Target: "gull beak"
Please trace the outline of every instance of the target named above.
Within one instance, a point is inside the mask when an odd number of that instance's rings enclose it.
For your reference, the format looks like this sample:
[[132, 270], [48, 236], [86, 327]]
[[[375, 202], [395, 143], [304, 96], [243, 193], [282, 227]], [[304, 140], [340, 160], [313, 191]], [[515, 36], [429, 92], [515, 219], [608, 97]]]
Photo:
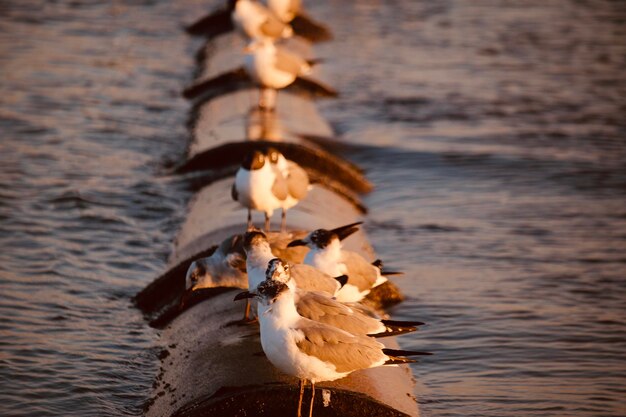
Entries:
[[291, 242], [286, 246], [288, 247], [305, 246], [307, 245], [307, 242], [301, 239], [299, 239]]
[[239, 300], [253, 298], [259, 296], [255, 293], [253, 293], [248, 291], [244, 291], [240, 293], [239, 293], [235, 296], [233, 301], [237, 301]]
[[343, 240], [354, 233], [359, 230], [358, 226], [362, 224], [364, 222], [357, 222], [346, 225], [330, 230], [330, 232], [334, 233], [340, 239], [338, 240]]

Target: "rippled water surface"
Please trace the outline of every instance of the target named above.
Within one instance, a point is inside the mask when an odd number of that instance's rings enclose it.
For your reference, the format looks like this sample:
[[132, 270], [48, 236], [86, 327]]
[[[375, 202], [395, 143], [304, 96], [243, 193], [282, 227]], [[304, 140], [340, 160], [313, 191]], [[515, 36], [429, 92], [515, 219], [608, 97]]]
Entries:
[[[347, 141], [367, 145], [346, 152], [364, 167], [377, 189], [365, 199], [371, 209], [366, 226], [381, 258], [408, 273], [397, 281], [409, 298], [393, 312], [399, 317], [419, 317], [430, 324], [417, 336], [404, 336], [402, 346], [432, 349], [437, 355], [412, 368], [418, 380], [417, 395], [424, 416], [626, 415], [626, 71], [626, 8], [621, 1], [375, 1], [309, 2], [311, 15], [331, 25], [337, 39], [316, 49], [327, 61], [324, 72], [342, 94], [339, 100], [321, 104], [322, 111]], [[192, 74], [195, 45], [181, 32], [181, 25], [208, 10], [206, 2], [189, 0], [122, 3], [13, 1], [0, 6], [0, 415], [139, 415], [156, 373], [158, 336], [130, 305], [130, 297], [161, 272], [191, 193], [183, 180], [166, 175], [166, 167], [185, 153], [187, 106], [178, 93]]]

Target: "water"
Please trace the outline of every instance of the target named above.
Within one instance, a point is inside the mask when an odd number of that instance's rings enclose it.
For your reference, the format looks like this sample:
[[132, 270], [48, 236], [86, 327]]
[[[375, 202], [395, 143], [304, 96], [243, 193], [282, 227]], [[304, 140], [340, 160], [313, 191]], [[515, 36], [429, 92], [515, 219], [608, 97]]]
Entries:
[[193, 2], [148, 2], [131, 5], [96, 2], [70, 2], [46, 3], [21, 1], [0, 5], [0, 132], [0, 294], [0, 414], [6, 416], [139, 415], [158, 368], [156, 334], [130, 304], [130, 297], [163, 271], [172, 240], [184, 215], [185, 203], [191, 193], [181, 181], [164, 175], [167, 164], [184, 154], [187, 138], [185, 127], [188, 105], [178, 97], [181, 88], [190, 76], [194, 49], [180, 29], [180, 21], [190, 12], [202, 13], [202, 6]]
[[[370, 145], [349, 151], [348, 156], [363, 166], [377, 189], [365, 199], [371, 210], [366, 225], [378, 253], [389, 265], [408, 274], [396, 280], [410, 299], [393, 311], [398, 318], [416, 317], [430, 323], [421, 333], [402, 337], [402, 346], [432, 349], [437, 354], [413, 368], [419, 383], [416, 393], [424, 416], [626, 415], [626, 98], [626, 7], [619, 1], [367, 1], [352, 2], [309, 2], [311, 15], [331, 25], [337, 39], [316, 49], [329, 60], [324, 69], [343, 96], [320, 105], [323, 112], [347, 141]], [[188, 106], [177, 94], [192, 74], [194, 45], [179, 28], [209, 8], [203, 1], [105, 3], [95, 2], [17, 3], [0, 5], [0, 245], [0, 415], [140, 415], [158, 367], [158, 336], [130, 305], [130, 297], [161, 273], [191, 192], [184, 180], [166, 175], [167, 167], [185, 153]]]
[[360, 2], [355, 6], [335, 4], [324, 17], [336, 29], [337, 41], [323, 48], [332, 59], [329, 70], [343, 96], [338, 101], [324, 104], [324, 112], [347, 140], [386, 147], [352, 152], [352, 157], [367, 169], [368, 178], [379, 187], [365, 201], [371, 209], [366, 226], [380, 257], [394, 268], [405, 270], [406, 278], [396, 280], [410, 299], [393, 311], [402, 318], [418, 317], [430, 325], [417, 335], [402, 336], [403, 346], [433, 350], [437, 355], [412, 368], [421, 385], [416, 393], [424, 416], [626, 416], [626, 108], [626, 8], [623, 2], [587, 1], [469, 1]]

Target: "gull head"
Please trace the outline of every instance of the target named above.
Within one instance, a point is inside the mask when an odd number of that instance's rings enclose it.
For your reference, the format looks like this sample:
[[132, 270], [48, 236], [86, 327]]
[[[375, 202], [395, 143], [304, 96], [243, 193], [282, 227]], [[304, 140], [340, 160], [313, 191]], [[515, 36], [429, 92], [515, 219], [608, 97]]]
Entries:
[[277, 166], [280, 170], [287, 169], [287, 160], [282, 153], [273, 147], [268, 147], [265, 152], [267, 161], [268, 159], [270, 163]]
[[291, 280], [290, 267], [287, 262], [284, 261], [279, 258], [275, 258], [270, 260], [266, 272], [266, 280], [272, 280], [279, 281], [286, 284]]
[[207, 272], [206, 264], [203, 259], [200, 259], [192, 262], [187, 271], [185, 281], [185, 289], [189, 291], [193, 291], [200, 288], [199, 286], [201, 278], [204, 277]]
[[241, 167], [249, 171], [262, 169], [265, 164], [265, 156], [261, 151], [255, 150], [245, 155], [241, 165]]
[[315, 248], [322, 249], [326, 247], [331, 243], [333, 239], [338, 239], [337, 235], [328, 230], [324, 229], [318, 229], [308, 234], [304, 239], [300, 239], [292, 241], [287, 245], [288, 247], [303, 246], [307, 246], [313, 249]]
[[252, 252], [251, 251], [257, 248], [265, 246], [269, 247], [269, 242], [266, 235], [262, 231], [256, 230], [250, 230], [244, 234], [243, 248], [247, 256]]
[[289, 293], [289, 287], [284, 283], [279, 281], [273, 280], [266, 280], [259, 284], [256, 291], [261, 303], [265, 305], [270, 305], [277, 301], [283, 294]]

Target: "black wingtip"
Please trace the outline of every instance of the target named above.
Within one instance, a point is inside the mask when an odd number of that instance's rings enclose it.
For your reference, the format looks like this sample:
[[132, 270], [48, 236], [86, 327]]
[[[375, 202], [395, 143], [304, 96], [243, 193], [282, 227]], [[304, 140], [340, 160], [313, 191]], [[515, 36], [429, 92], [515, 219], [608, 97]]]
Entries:
[[348, 276], [346, 275], [340, 275], [342, 276], [335, 277], [335, 281], [336, 279], [340, 284], [341, 288], [343, 288], [347, 282], [348, 280]]
[[381, 350], [388, 356], [392, 357], [411, 356], [423, 356], [432, 355], [432, 353], [430, 352], [417, 351], [403, 350], [385, 348]]
[[420, 321], [414, 321], [392, 320], [388, 320], [384, 319], [380, 321], [383, 325], [391, 327], [413, 327], [425, 325], [425, 323]]
[[383, 263], [381, 259], [376, 259], [373, 263], [372, 261], [372, 265], [382, 270], [383, 267]]
[[393, 271], [381, 270], [380, 274], [383, 276], [400, 276], [406, 274], [402, 271]]

